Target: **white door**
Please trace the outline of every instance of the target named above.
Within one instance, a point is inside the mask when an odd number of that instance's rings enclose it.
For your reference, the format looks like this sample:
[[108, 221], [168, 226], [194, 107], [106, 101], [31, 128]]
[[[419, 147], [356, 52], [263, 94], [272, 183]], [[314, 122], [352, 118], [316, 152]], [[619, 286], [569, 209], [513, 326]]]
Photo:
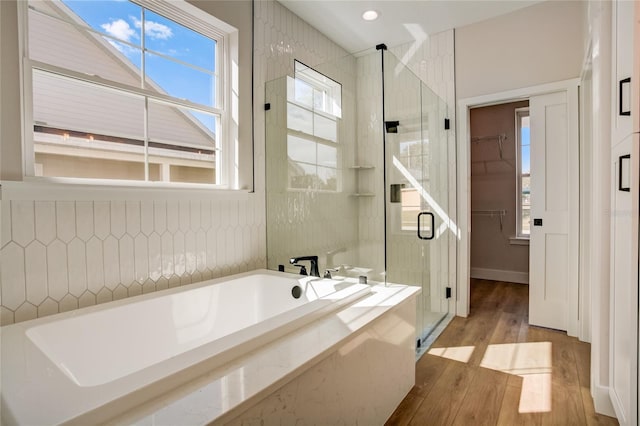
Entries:
[[567, 97], [569, 92], [562, 91], [530, 98], [531, 142], [531, 205], [530, 250], [530, 299], [529, 324], [562, 330], [568, 330], [577, 300], [571, 298], [576, 296], [577, 278], [577, 245], [573, 239], [578, 238], [573, 230], [577, 228], [577, 218], [571, 217], [578, 207], [571, 204], [577, 201], [577, 197], [572, 194], [575, 178], [573, 165], [577, 158], [572, 145], [574, 118]]

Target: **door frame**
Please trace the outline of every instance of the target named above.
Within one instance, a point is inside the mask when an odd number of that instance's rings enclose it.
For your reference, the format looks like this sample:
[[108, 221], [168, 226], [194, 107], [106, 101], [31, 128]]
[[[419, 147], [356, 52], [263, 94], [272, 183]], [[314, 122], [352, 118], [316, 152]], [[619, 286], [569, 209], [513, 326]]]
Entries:
[[[570, 230], [569, 257], [578, 261], [579, 245], [579, 107], [578, 89], [581, 79], [576, 78], [561, 81], [462, 99], [458, 101], [457, 139], [458, 175], [458, 191], [457, 196], [459, 233], [456, 314], [463, 317], [468, 316], [470, 307], [470, 254], [471, 206], [470, 109], [480, 107], [506, 103], [528, 99], [533, 96], [563, 91], [567, 92], [567, 99], [569, 123], [569, 156], [571, 160], [569, 166], [569, 204]], [[579, 303], [578, 268], [571, 268], [568, 275], [569, 281], [569, 318], [567, 334], [571, 336], [578, 336], [586, 328], [590, 328], [588, 324], [580, 328], [580, 318], [589, 318], [590, 306]]]

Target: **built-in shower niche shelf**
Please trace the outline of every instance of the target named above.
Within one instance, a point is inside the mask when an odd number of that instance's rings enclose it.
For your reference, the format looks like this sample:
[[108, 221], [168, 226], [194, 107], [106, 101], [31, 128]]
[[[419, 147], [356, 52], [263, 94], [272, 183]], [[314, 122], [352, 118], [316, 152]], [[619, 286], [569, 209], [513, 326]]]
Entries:
[[376, 194], [374, 193], [351, 193], [353, 194], [349, 194], [349, 196], [356, 197], [375, 197]]
[[371, 165], [353, 165], [348, 167], [350, 168], [348, 169], [361, 170], [370, 170], [375, 168], [375, 166]]
[[[363, 190], [362, 186], [367, 187], [368, 185], [361, 185], [361, 181], [359, 172], [355, 175], [356, 183], [356, 188], [359, 188], [358, 192], [349, 195], [355, 197], [375, 197], [375, 193]], [[376, 166], [363, 164], [364, 165], [354, 165], [350, 166], [348, 168], [356, 171], [371, 170], [375, 169]]]

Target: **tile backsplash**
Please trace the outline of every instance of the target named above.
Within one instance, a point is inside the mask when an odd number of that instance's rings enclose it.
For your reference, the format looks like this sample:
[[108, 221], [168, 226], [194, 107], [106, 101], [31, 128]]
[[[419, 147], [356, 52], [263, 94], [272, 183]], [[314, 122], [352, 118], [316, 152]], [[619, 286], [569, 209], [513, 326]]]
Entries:
[[244, 195], [236, 199], [212, 200], [78, 201], [48, 201], [2, 200], [2, 243], [0, 279], [2, 283], [1, 323], [4, 325], [118, 299], [262, 267], [266, 265], [264, 239], [254, 237], [264, 234], [263, 201], [255, 195]]

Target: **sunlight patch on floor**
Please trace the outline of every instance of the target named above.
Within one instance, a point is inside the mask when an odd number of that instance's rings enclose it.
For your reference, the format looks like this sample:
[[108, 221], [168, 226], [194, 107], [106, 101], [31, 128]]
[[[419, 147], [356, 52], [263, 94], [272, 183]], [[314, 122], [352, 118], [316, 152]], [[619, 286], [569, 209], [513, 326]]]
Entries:
[[476, 346], [462, 346], [460, 347], [431, 348], [428, 352], [428, 354], [460, 362], [467, 363], [471, 357], [472, 354]]
[[530, 413], [551, 412], [551, 388], [552, 386], [551, 373], [540, 373], [538, 374], [532, 374], [520, 375], [523, 379], [519, 405], [519, 413]]

